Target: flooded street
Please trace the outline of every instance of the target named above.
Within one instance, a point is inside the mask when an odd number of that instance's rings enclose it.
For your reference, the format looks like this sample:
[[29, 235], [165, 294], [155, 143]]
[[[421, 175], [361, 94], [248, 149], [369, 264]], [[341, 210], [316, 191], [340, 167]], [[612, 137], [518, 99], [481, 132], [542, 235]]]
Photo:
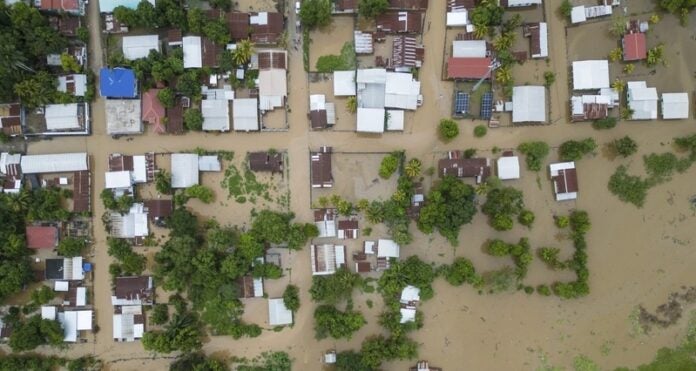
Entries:
[[[461, 232], [457, 249], [438, 235], [424, 236], [411, 224], [415, 242], [402, 248], [402, 258], [416, 254], [426, 261], [449, 263], [454, 256], [467, 256], [481, 273], [512, 262], [482, 253], [482, 244], [491, 237], [513, 242], [526, 235], [533, 247], [558, 246], [566, 257], [573, 253], [571, 242], [558, 236], [552, 217], [576, 208], [588, 211], [593, 225], [587, 236], [591, 293], [578, 301], [518, 293], [480, 294], [469, 286], [453, 287], [440, 279], [435, 282], [435, 297], [419, 307], [425, 314], [425, 327], [409, 336], [421, 344], [418, 357], [446, 370], [534, 370], [543, 365], [570, 366], [574, 357], [584, 353], [605, 369], [642, 364], [653, 358], [658, 348], [677, 344], [683, 337], [684, 319], [668, 329], [655, 328], [649, 335], [633, 335], [629, 314], [640, 304], [651, 311], [667, 300], [669, 294], [696, 283], [694, 211], [688, 200], [695, 194], [696, 167], [651, 190], [642, 210], [621, 202], [607, 190], [607, 181], [618, 165], [627, 164], [633, 173], [642, 174], [641, 154], [670, 151], [672, 138], [696, 132], [693, 119], [679, 121], [623, 122], [610, 131], [594, 131], [588, 123], [568, 124], [568, 57], [575, 59], [589, 55], [592, 45], [569, 43], [573, 51], [566, 50], [565, 23], [557, 14], [556, 1], [546, 1], [546, 19], [549, 24], [550, 69], [556, 70], [556, 82], [549, 90], [550, 126], [492, 128], [484, 138], [473, 138], [473, 128], [482, 122], [461, 119], [459, 137], [445, 145], [436, 134], [439, 119], [451, 116], [453, 82], [442, 81], [445, 1], [431, 1], [424, 23], [425, 62], [419, 73], [424, 103], [413, 116], [408, 133], [386, 133], [381, 136], [365, 136], [347, 131], [310, 131], [307, 123], [308, 85], [302, 62], [302, 51], [289, 48], [289, 132], [204, 134], [191, 132], [181, 136], [160, 136], [153, 133], [115, 140], [106, 134], [102, 98], [93, 104], [93, 136], [82, 138], [61, 138], [29, 144], [30, 154], [79, 151], [87, 151], [92, 158], [95, 249], [94, 303], [99, 330], [93, 343], [71, 345], [65, 352], [42, 348], [42, 352], [73, 356], [92, 354], [105, 361], [109, 370], [165, 369], [171, 358], [146, 352], [140, 343], [116, 343], [112, 341], [111, 292], [105, 232], [100, 217], [105, 210], [98, 196], [103, 187], [108, 153], [180, 152], [198, 147], [235, 152], [235, 160], [251, 151], [272, 149], [287, 150], [289, 166], [290, 209], [301, 222], [312, 222], [308, 152], [326, 144], [339, 152], [387, 152], [404, 149], [408, 158], [421, 157], [427, 169], [445, 150], [477, 148], [480, 155], [495, 157], [492, 148], [510, 149], [527, 140], [543, 140], [555, 148], [566, 140], [592, 136], [600, 146], [595, 156], [578, 161], [579, 195], [577, 202], [556, 203], [546, 170], [536, 174], [522, 169], [522, 179], [508, 183], [523, 190], [527, 206], [537, 215], [533, 230], [517, 226], [510, 232], [494, 232], [480, 212]], [[377, 320], [382, 299], [376, 294], [354, 294], [355, 305], [369, 321], [350, 341], [314, 340], [313, 305], [310, 300], [311, 273], [308, 249], [292, 253], [286, 261], [292, 272], [267, 286], [269, 297], [279, 297], [289, 281], [301, 288], [301, 305], [293, 327], [278, 332], [266, 331], [258, 338], [235, 340], [228, 336], [210, 337], [202, 349], [208, 354], [251, 358], [266, 350], [285, 350], [291, 355], [295, 370], [321, 370], [320, 356], [328, 349], [358, 349], [365, 337], [382, 332]], [[249, 217], [249, 205], [239, 208], [219, 186], [219, 177], [203, 181], [215, 189], [218, 198], [213, 204], [188, 203], [195, 213], [242, 225]], [[677, 40], [685, 46], [672, 64], [679, 69], [673, 81], [648, 81], [660, 91], [693, 91], [693, 78], [684, 61], [694, 61], [694, 42], [684, 30]], [[603, 144], [628, 134], [639, 144], [639, 153], [627, 159], [613, 159], [604, 154]], [[535, 255], [525, 284], [534, 285], [573, 278], [562, 272], [551, 272]], [[268, 329], [265, 300], [249, 299], [245, 317]], [[97, 1], [89, 3], [92, 51], [101, 51]], [[404, 370], [416, 360], [384, 364], [384, 370]], [[101, 54], [89, 55], [95, 73], [102, 64]], [[294, 13], [288, 17], [289, 40], [295, 39]], [[665, 16], [663, 28], [678, 27], [675, 17]], [[383, 226], [375, 226], [371, 238], [386, 236]], [[570, 32], [594, 32], [591, 25]], [[377, 304], [370, 310], [364, 303], [369, 298]], [[352, 22], [342, 22], [335, 27], [353, 27]], [[554, 149], [546, 162], [558, 160]]]

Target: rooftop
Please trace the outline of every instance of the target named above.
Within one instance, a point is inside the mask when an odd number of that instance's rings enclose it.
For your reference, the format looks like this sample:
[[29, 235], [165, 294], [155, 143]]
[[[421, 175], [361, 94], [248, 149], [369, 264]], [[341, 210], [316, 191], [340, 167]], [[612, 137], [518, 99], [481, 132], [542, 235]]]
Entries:
[[112, 305], [133, 305], [152, 304], [154, 297], [154, 285], [152, 276], [130, 276], [128, 277], [117, 277], [115, 281], [114, 292], [112, 296]]
[[122, 48], [123, 56], [128, 60], [132, 60], [149, 57], [148, 56], [151, 50], [160, 51], [159, 40], [159, 35], [140, 35], [138, 36], [124, 36], [122, 40]]
[[59, 231], [57, 227], [53, 226], [26, 226], [26, 235], [27, 247], [31, 249], [52, 249], [57, 246], [59, 237]]
[[491, 58], [459, 58], [449, 57], [447, 65], [447, 72], [448, 78], [455, 79], [472, 79], [491, 78]]
[[323, 147], [321, 152], [310, 152], [311, 168], [311, 183], [313, 188], [331, 188], [333, 185], [331, 158], [331, 148]]
[[642, 60], [647, 58], [647, 54], [646, 39], [645, 34], [639, 32], [637, 33], [632, 33], [624, 35], [622, 43], [623, 45], [623, 61], [631, 61]]
[[513, 123], [534, 122], [546, 122], [546, 89], [542, 86], [515, 86], [513, 89], [513, 94], [512, 101], [513, 105], [512, 118]]
[[267, 152], [252, 152], [248, 154], [248, 158], [249, 166], [250, 170], [258, 172], [264, 171], [275, 172], [281, 172], [283, 169], [283, 155], [277, 152], [273, 153]]
[[117, 135], [140, 134], [143, 132], [143, 125], [141, 115], [141, 104], [140, 100], [132, 99], [107, 99], [104, 104], [105, 113], [106, 113], [107, 134], [112, 135]]
[[137, 82], [133, 70], [119, 67], [111, 69], [105, 67], [100, 70], [100, 92], [102, 97], [109, 98], [135, 98], [137, 95]]
[[589, 90], [606, 88], [610, 88], [609, 75], [609, 68], [607, 60], [587, 60], [583, 61], [574, 61], [572, 64], [573, 90]]

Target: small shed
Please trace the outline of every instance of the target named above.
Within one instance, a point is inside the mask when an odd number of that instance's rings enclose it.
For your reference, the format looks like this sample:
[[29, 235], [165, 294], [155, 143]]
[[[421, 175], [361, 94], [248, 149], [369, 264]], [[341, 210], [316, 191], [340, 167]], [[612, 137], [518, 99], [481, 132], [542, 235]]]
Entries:
[[221, 171], [221, 164], [218, 155], [205, 155], [203, 156], [199, 156], [198, 163], [199, 171], [204, 172], [217, 172]]
[[550, 164], [549, 168], [551, 177], [554, 187], [554, 191], [557, 201], [572, 200], [577, 199], [578, 186], [578, 182], [576, 170], [574, 162], [564, 162], [560, 163]]
[[640, 32], [637, 32], [624, 35], [622, 42], [623, 50], [623, 61], [633, 61], [642, 60], [647, 58], [647, 54], [646, 39], [645, 34]]
[[269, 326], [276, 326], [289, 325], [293, 323], [293, 315], [291, 311], [286, 307], [283, 299], [281, 298], [268, 299], [269, 321]]
[[357, 111], [357, 131], [365, 133], [383, 133], [385, 128], [385, 109], [381, 108], [364, 108], [360, 107]]
[[359, 233], [358, 220], [342, 220], [338, 222], [338, 239], [357, 239]]

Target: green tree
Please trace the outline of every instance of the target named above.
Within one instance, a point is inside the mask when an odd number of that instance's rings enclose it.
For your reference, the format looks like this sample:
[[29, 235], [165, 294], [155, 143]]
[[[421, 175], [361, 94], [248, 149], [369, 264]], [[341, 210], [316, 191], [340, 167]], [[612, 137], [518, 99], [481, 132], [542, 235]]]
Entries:
[[456, 286], [460, 286], [465, 283], [468, 283], [475, 287], [482, 285], [482, 278], [478, 275], [476, 273], [475, 267], [471, 261], [463, 257], [457, 257], [452, 263], [451, 265], [442, 267], [445, 279], [452, 285]]
[[77, 73], [81, 71], [82, 67], [80, 65], [77, 61], [75, 57], [67, 53], [63, 53], [60, 55], [61, 65], [62, 69], [66, 72], [73, 72]]
[[404, 169], [404, 173], [409, 177], [412, 178], [416, 178], [420, 175], [422, 166], [422, 162], [418, 159], [416, 158], [412, 158], [414, 159], [409, 160]]
[[484, 125], [477, 125], [474, 129], [474, 136], [478, 138], [484, 137], [487, 133], [487, 127]]
[[348, 112], [353, 113], [353, 114], [357, 112], [357, 99], [354, 97], [349, 97], [346, 102], [346, 108]]
[[201, 96], [201, 85], [199, 80], [200, 74], [199, 70], [195, 69], [190, 69], [181, 75], [177, 81], [176, 89], [183, 95], [195, 99], [199, 99]]
[[197, 371], [229, 371], [229, 367], [226, 362], [210, 357], [206, 357], [205, 353], [185, 353], [178, 357], [169, 367], [169, 371], [188, 371], [192, 370]]
[[648, 49], [647, 54], [646, 63], [648, 67], [653, 67], [657, 65], [657, 64], [661, 64], [666, 65], [666, 61], [664, 55], [664, 44], [660, 44], [652, 48]]
[[330, 24], [332, 19], [331, 16], [331, 12], [332, 6], [330, 0], [304, 0], [299, 15], [300, 20], [303, 27], [310, 30], [320, 27], [324, 27]]
[[254, 53], [254, 46], [250, 39], [245, 39], [238, 42], [237, 43], [235, 48], [232, 53], [232, 58], [233, 62], [237, 65], [244, 65], [248, 63]]
[[435, 271], [431, 265], [424, 262], [414, 255], [402, 261], [393, 262], [388, 270], [384, 271], [378, 282], [379, 291], [387, 298], [396, 298], [407, 285], [411, 285], [420, 289], [420, 297], [423, 302], [433, 297], [434, 293], [432, 287], [432, 283], [436, 275]]
[[167, 87], [158, 91], [157, 96], [158, 99], [162, 105], [166, 108], [172, 108], [175, 104], [175, 93], [173, 89]]
[[417, 357], [418, 344], [414, 341], [404, 336], [385, 338], [382, 336], [376, 336], [363, 341], [361, 349], [362, 359], [362, 363], [371, 369], [378, 369], [382, 362], [400, 359], [413, 359]]
[[52, 103], [57, 93], [57, 83], [55, 77], [44, 71], [41, 71], [32, 77], [15, 84], [14, 91], [17, 96], [25, 107], [29, 109], [32, 109], [43, 106], [47, 104]]
[[172, 193], [171, 180], [171, 176], [165, 169], [160, 169], [155, 175], [155, 184], [157, 192], [167, 195]]
[[214, 8], [220, 9], [226, 11], [230, 11], [232, 4], [231, 0], [209, 0], [209, 4]]
[[363, 363], [363, 358], [361, 353], [357, 352], [350, 350], [352, 351], [345, 351], [337, 353], [336, 362], [335, 366], [337, 371], [372, 371], [372, 369]]
[[60, 324], [56, 321], [42, 319], [40, 315], [34, 315], [25, 321], [20, 323], [13, 331], [10, 337], [9, 344], [13, 351], [18, 352], [31, 350], [41, 345], [48, 344], [48, 345], [57, 346], [63, 344], [63, 330]]
[[550, 71], [545, 71], [544, 74], [544, 85], [546, 88], [550, 88], [553, 84], [554, 83], [556, 78], [556, 74], [554, 72]]
[[262, 264], [258, 264], [254, 265], [253, 272], [253, 276], [259, 278], [273, 279], [277, 279], [282, 277], [282, 269], [278, 266], [274, 264], [270, 263], [264, 263]]
[[629, 175], [625, 166], [621, 165], [617, 169], [612, 175], [609, 180], [608, 187], [611, 193], [617, 196], [622, 201], [633, 204], [638, 207], [642, 207], [647, 196], [647, 192], [650, 186], [646, 180], [644, 180], [638, 176]]
[[61, 240], [57, 248], [58, 254], [62, 256], [69, 257], [81, 256], [83, 252], [87, 245], [85, 239], [81, 238], [71, 237], [66, 237]]
[[440, 137], [446, 142], [451, 140], [458, 136], [459, 132], [459, 128], [457, 124], [454, 120], [448, 119], [440, 119], [439, 129]]
[[215, 43], [221, 45], [225, 45], [229, 42], [230, 36], [229, 30], [225, 21], [221, 19], [216, 19], [212, 20], [208, 20], [203, 27], [203, 32], [205, 35], [207, 37]]
[[358, 12], [360, 16], [367, 18], [374, 18], [384, 13], [388, 9], [389, 5], [388, 0], [364, 0], [359, 2], [358, 7]]
[[169, 317], [168, 306], [165, 304], [156, 304], [153, 308], [150, 317], [150, 322], [155, 325], [163, 325], [168, 321]]
[[592, 125], [594, 129], [600, 130], [603, 129], [610, 129], [615, 127], [617, 123], [617, 119], [614, 117], [607, 117], [605, 118], [593, 121]]
[[52, 300], [55, 296], [55, 292], [50, 287], [46, 286], [40, 286], [42, 287], [32, 292], [31, 297], [32, 302], [38, 305], [42, 305], [46, 304]]
[[521, 211], [518, 217], [518, 222], [523, 225], [529, 227], [531, 227], [535, 220], [535, 216], [533, 212], [529, 210], [526, 209]]
[[572, 7], [573, 7], [570, 1], [571, 0], [562, 0], [561, 4], [559, 8], [559, 11], [562, 16], [568, 20], [570, 20], [571, 13], [572, 11]]
[[203, 185], [197, 184], [186, 189], [185, 193], [188, 197], [193, 198], [197, 198], [202, 202], [206, 204], [211, 204], [214, 200], [214, 195], [213, 190]]
[[289, 284], [286, 288], [283, 294], [283, 301], [287, 309], [291, 310], [291, 311], [296, 313], [300, 306], [299, 288], [295, 285]]
[[350, 310], [343, 312], [330, 305], [319, 305], [314, 312], [315, 328], [315, 337], [318, 339], [323, 339], [329, 336], [335, 339], [342, 339], [340, 338], [350, 339], [354, 333], [360, 329], [366, 322], [362, 314], [358, 312]]
[[618, 38], [623, 36], [626, 32], [627, 28], [627, 21], [625, 17], [621, 16], [616, 16], [613, 20], [610, 26], [609, 31], [611, 35]]
[[400, 156], [398, 156], [393, 153], [392, 154], [385, 156], [382, 160], [380, 165], [379, 172], [380, 177], [384, 179], [388, 179], [395, 173], [398, 168], [400, 160]]
[[446, 176], [430, 190], [426, 198], [428, 201], [420, 211], [417, 224], [419, 229], [424, 233], [428, 234], [433, 233], [435, 229], [454, 246], [458, 245], [458, 237], [461, 226], [470, 223], [476, 212], [476, 208], [474, 204], [475, 193], [473, 187], [460, 181], [452, 176]]
[[512, 187], [494, 188], [487, 194], [486, 201], [482, 207], [482, 212], [489, 216], [489, 221], [496, 230], [508, 230], [512, 228], [512, 216], [518, 215], [524, 210], [524, 205], [522, 192]]
[[193, 8], [188, 10], [187, 14], [187, 18], [188, 28], [190, 32], [198, 34], [203, 34], [203, 29], [207, 21], [206, 16], [202, 10], [198, 8]]
[[314, 301], [330, 304], [336, 304], [343, 300], [350, 298], [354, 288], [358, 287], [362, 281], [360, 276], [356, 273], [351, 272], [345, 268], [340, 268], [333, 275], [321, 276], [312, 276], [312, 286], [309, 291], [311, 296]]
[[204, 120], [200, 109], [190, 108], [185, 111], [183, 119], [185, 127], [189, 130], [194, 131], [201, 131], [203, 126], [203, 122]]
[[537, 141], [531, 142], [526, 142], [519, 145], [518, 148], [519, 151], [526, 156], [526, 162], [528, 170], [535, 171], [541, 170], [542, 164], [549, 152], [549, 146], [545, 142]]
[[561, 144], [559, 148], [559, 156], [562, 161], [575, 161], [579, 160], [584, 156], [588, 154], [593, 152], [597, 147], [597, 145], [593, 138], [587, 138], [580, 141], [572, 140], [567, 141]]

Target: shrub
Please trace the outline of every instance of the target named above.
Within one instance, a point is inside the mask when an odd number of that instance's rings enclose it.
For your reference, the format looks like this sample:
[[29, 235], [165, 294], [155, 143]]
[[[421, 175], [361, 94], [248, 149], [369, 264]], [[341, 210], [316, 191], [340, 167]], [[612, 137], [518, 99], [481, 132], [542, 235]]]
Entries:
[[171, 194], [172, 190], [171, 183], [171, 175], [161, 168], [155, 175], [155, 185], [157, 192], [164, 194]]
[[587, 211], [576, 210], [571, 213], [570, 218], [570, 226], [573, 231], [579, 234], [585, 234], [590, 229], [591, 225]]
[[487, 133], [487, 127], [484, 125], [477, 125], [474, 129], [474, 136], [478, 138], [484, 137]]
[[551, 294], [552, 293], [550, 288], [546, 285], [542, 285], [544, 284], [537, 286], [536, 290], [537, 290], [538, 293], [544, 296], [550, 296]]
[[554, 83], [556, 78], [556, 74], [554, 72], [550, 71], [545, 71], [544, 74], [544, 85], [547, 89], [548, 88]]
[[201, 111], [194, 108], [190, 108], [185, 111], [183, 118], [184, 124], [187, 129], [193, 131], [201, 131], [203, 123], [203, 117]]
[[448, 283], [455, 286], [459, 286], [464, 283], [468, 283], [476, 287], [480, 286], [482, 283], [482, 278], [478, 275], [476, 273], [475, 267], [471, 261], [463, 257], [457, 257], [450, 266], [446, 266], [443, 268], [444, 276]]
[[511, 247], [512, 246], [501, 240], [496, 239], [488, 242], [486, 249], [486, 252], [494, 256], [504, 256], [509, 255], [511, 250]]
[[318, 27], [323, 27], [331, 23], [331, 2], [328, 0], [304, 0], [299, 14], [299, 18], [303, 27], [308, 30]]
[[399, 164], [399, 158], [400, 157], [393, 153], [388, 155], [382, 159], [380, 166], [379, 173], [380, 177], [384, 179], [388, 179], [395, 173], [398, 168]]
[[474, 148], [468, 148], [470, 149], [466, 149], [463, 153], [464, 158], [468, 159], [472, 158], [476, 156], [477, 150]]
[[214, 195], [213, 190], [205, 186], [197, 184], [190, 187], [186, 189], [185, 193], [187, 197], [192, 198], [198, 198], [202, 202], [206, 204], [210, 204], [214, 199]]
[[617, 123], [617, 119], [614, 117], [607, 117], [602, 119], [596, 120], [592, 123], [593, 128], [599, 130], [606, 129], [610, 129], [615, 127]]
[[441, 119], [439, 126], [439, 131], [441, 138], [445, 141], [449, 141], [453, 139], [459, 135], [459, 129], [458, 124], [454, 121], [450, 119]]
[[156, 304], [153, 308], [150, 318], [151, 323], [157, 325], [161, 325], [167, 322], [169, 318], [168, 307], [166, 304]]
[[61, 240], [57, 248], [58, 254], [65, 257], [72, 257], [81, 256], [82, 252], [86, 246], [86, 242], [83, 238], [70, 237], [66, 237]]
[[610, 178], [608, 185], [610, 192], [617, 196], [621, 201], [630, 203], [638, 207], [642, 207], [647, 196], [647, 192], [650, 187], [649, 183], [638, 176], [628, 175], [626, 167], [622, 165], [618, 167], [614, 173]]
[[592, 152], [597, 148], [597, 145], [593, 138], [587, 138], [580, 141], [571, 140], [563, 143], [559, 148], [559, 156], [562, 161], [575, 161], [580, 160], [583, 156]]
[[360, 15], [366, 18], [374, 18], [379, 15], [383, 13], [388, 9], [389, 5], [388, 0], [363, 0], [359, 2], [358, 11]]
[[537, 141], [531, 142], [526, 142], [519, 145], [518, 148], [519, 151], [526, 156], [526, 160], [527, 168], [532, 171], [537, 171], [541, 170], [542, 163], [549, 152], [549, 146], [545, 142]]
[[572, 9], [572, 5], [570, 1], [571, 0], [562, 0], [561, 5], [560, 3], [559, 11], [561, 15], [569, 20], [571, 15]]
[[317, 339], [322, 339], [330, 336], [335, 339], [342, 339], [340, 338], [350, 339], [354, 333], [360, 329], [366, 322], [362, 314], [359, 312], [348, 310], [343, 312], [330, 305], [322, 305], [317, 307], [314, 313], [315, 325], [315, 335]]
[[623, 138], [617, 139], [611, 142], [611, 147], [615, 153], [623, 157], [627, 157], [637, 152], [638, 146], [634, 140], [628, 136], [624, 136]]
[[531, 227], [533, 223], [535, 220], [535, 216], [533, 212], [525, 209], [521, 211], [518, 217], [518, 222], [523, 225], [529, 227]]
[[555, 225], [559, 228], [564, 228], [568, 227], [569, 223], [569, 218], [566, 216], [557, 216], [553, 219], [555, 219]]
[[296, 285], [289, 284], [286, 288], [283, 294], [283, 301], [287, 309], [291, 310], [291, 311], [295, 312], [299, 309], [300, 305], [299, 289]]
[[547, 247], [543, 247], [537, 250], [539, 258], [551, 268], [554, 269], [562, 269], [566, 268], [566, 264], [558, 259], [558, 255], [560, 254], [560, 249], [556, 248]]

